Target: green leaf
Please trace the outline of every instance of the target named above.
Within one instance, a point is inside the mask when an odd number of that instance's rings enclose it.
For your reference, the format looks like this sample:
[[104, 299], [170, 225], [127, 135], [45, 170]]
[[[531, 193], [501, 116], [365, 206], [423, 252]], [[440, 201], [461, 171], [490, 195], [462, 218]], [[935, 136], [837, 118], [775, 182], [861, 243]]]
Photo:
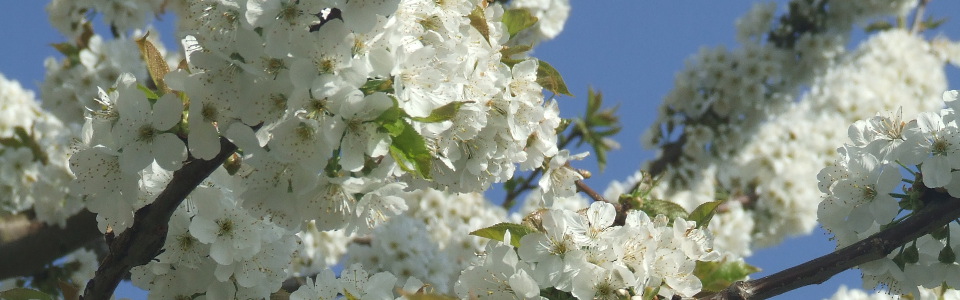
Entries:
[[675, 219], [679, 217], [686, 219], [688, 218], [686, 210], [681, 206], [675, 203], [669, 201], [654, 199], [645, 199], [638, 209], [645, 212], [648, 216], [654, 217], [661, 214], [666, 216], [671, 222]]
[[507, 230], [509, 230], [511, 234], [511, 239], [510, 244], [516, 247], [521, 247], [519, 242], [522, 237], [529, 233], [535, 232], [535, 230], [529, 227], [523, 225], [512, 223], [505, 223], [499, 223], [489, 227], [484, 228], [471, 232], [470, 235], [482, 237], [503, 242], [503, 237]]
[[513, 46], [503, 46], [500, 51], [501, 53], [501, 62], [511, 67], [512, 67], [516, 64], [521, 62], [525, 60], [525, 58], [513, 58], [513, 56], [524, 53], [532, 49], [532, 45], [517, 45]]
[[932, 17], [928, 16], [925, 20], [921, 22], [921, 28], [924, 30], [932, 30], [938, 28], [948, 20], [948, 18], [933, 19]]
[[70, 43], [55, 43], [50, 45], [59, 52], [66, 57], [70, 57], [72, 56], [79, 55], [80, 50], [74, 45]]
[[703, 285], [703, 291], [710, 292], [719, 292], [737, 281], [744, 280], [747, 275], [760, 271], [761, 270], [742, 261], [725, 261], [712, 262], [697, 261], [693, 274], [700, 279]]
[[561, 94], [571, 96], [573, 96], [568, 90], [566, 85], [558, 71], [545, 61], [539, 60], [537, 74], [537, 82], [544, 88], [556, 94]]
[[466, 102], [455, 101], [442, 106], [435, 109], [431, 111], [430, 115], [426, 117], [411, 117], [412, 120], [420, 122], [429, 123], [436, 123], [446, 121], [451, 119], [456, 116], [457, 113], [463, 104], [468, 103]]
[[398, 121], [403, 117], [407, 117], [407, 114], [400, 108], [398, 103], [395, 98], [391, 97], [394, 101], [394, 105], [390, 108], [381, 113], [374, 121], [374, 122], [382, 124], [394, 123]]
[[658, 287], [648, 287], [644, 288], [642, 300], [653, 300], [658, 299], [658, 296], [657, 296], [659, 292], [660, 286], [656, 286]]
[[520, 8], [505, 10], [502, 19], [502, 23], [507, 27], [507, 31], [511, 38], [519, 32], [534, 25], [538, 21], [537, 17], [533, 16], [528, 10]]
[[424, 139], [406, 120], [398, 120], [395, 122], [385, 126], [392, 137], [391, 145], [389, 150], [391, 155], [402, 169], [415, 175], [425, 179], [431, 179], [430, 172], [432, 165], [432, 157]]
[[31, 300], [35, 299], [48, 300], [52, 300], [55, 298], [53, 296], [42, 292], [41, 291], [24, 288], [16, 288], [0, 292], [0, 299], [9, 300]]
[[588, 88], [587, 109], [586, 115], [591, 116], [595, 114], [600, 108], [602, 104], [603, 98], [602, 92], [596, 91], [595, 92], [592, 88]]
[[6, 137], [8, 138], [0, 138], [0, 145], [7, 147], [16, 148], [22, 147], [23, 146], [22, 142], [15, 138], [11, 137]]
[[601, 110], [603, 102], [603, 94], [590, 88], [588, 90], [586, 113], [584, 117], [573, 120], [575, 124], [575, 130], [581, 138], [578, 142], [577, 146], [587, 143], [592, 146], [598, 163], [598, 166], [602, 172], [606, 166], [607, 158], [606, 153], [615, 147], [607, 141], [609, 137], [618, 133], [622, 128], [620, 125], [619, 118], [616, 114], [618, 106]]
[[697, 228], [702, 228], [706, 226], [710, 221], [715, 214], [717, 207], [724, 201], [710, 201], [712, 202], [707, 202], [700, 205], [691, 212], [689, 216], [689, 220], [697, 222]]
[[432, 156], [423, 137], [413, 128], [409, 122], [404, 119], [410, 117], [399, 106], [397, 99], [391, 96], [394, 105], [383, 112], [373, 121], [381, 126], [378, 130], [388, 133], [392, 138], [389, 152], [403, 170], [425, 179], [431, 179], [430, 172], [432, 165]]
[[145, 86], [141, 84], [137, 83], [137, 89], [143, 92], [146, 98], [151, 100], [155, 100], [159, 99], [160, 96], [156, 94], [156, 93]]
[[489, 43], [489, 34], [490, 30], [488, 26], [487, 20], [485, 16], [484, 9], [482, 5], [478, 5], [468, 16], [471, 26], [478, 30], [485, 40]]
[[360, 89], [366, 97], [377, 92], [392, 93], [394, 92], [392, 79], [368, 79]]
[[893, 25], [889, 22], [885, 20], [878, 20], [878, 21], [871, 23], [864, 27], [864, 31], [868, 33], [872, 33], [875, 32], [888, 30], [893, 28]]
[[171, 92], [164, 82], [164, 77], [170, 70], [163, 55], [158, 50], [147, 38], [150, 35], [148, 31], [144, 36], [136, 40], [136, 43], [145, 62], [149, 73], [152, 78], [155, 85], [161, 92], [166, 93]]

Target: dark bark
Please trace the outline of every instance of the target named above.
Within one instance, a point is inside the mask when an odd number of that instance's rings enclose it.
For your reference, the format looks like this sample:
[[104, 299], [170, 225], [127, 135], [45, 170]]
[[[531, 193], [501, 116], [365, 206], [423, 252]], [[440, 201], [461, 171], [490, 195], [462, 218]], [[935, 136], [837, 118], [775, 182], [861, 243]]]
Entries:
[[205, 179], [229, 157], [238, 147], [221, 137], [221, 151], [216, 157], [209, 161], [192, 158], [188, 159], [180, 170], [176, 171], [167, 187], [160, 193], [154, 202], [138, 210], [135, 215], [134, 224], [116, 237], [109, 244], [109, 253], [101, 263], [94, 278], [87, 283], [82, 299], [109, 299], [120, 282], [132, 267], [146, 264], [156, 256], [164, 244], [168, 228], [168, 222], [173, 213], [182, 201]]
[[720, 292], [699, 299], [723, 300], [748, 299], [766, 299], [808, 285], [822, 283], [838, 273], [865, 263], [886, 257], [893, 251], [906, 244], [960, 218], [960, 199], [950, 197], [945, 193], [928, 190], [921, 199], [927, 205], [908, 218], [859, 242], [799, 265], [759, 279], [737, 282]]
[[11, 217], [0, 232], [0, 275], [0, 279], [4, 279], [21, 276], [28, 276], [36, 274], [42, 271], [55, 260], [77, 249], [102, 235], [97, 228], [96, 214], [84, 210], [79, 213], [67, 219], [66, 226], [62, 228], [56, 225], [49, 225], [24, 217]]

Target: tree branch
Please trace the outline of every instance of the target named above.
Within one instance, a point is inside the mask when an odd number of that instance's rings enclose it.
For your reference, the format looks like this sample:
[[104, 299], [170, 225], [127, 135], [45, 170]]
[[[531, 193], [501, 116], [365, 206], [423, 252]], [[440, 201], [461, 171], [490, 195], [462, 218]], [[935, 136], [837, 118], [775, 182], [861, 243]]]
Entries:
[[728, 300], [766, 299], [806, 285], [820, 284], [838, 273], [865, 263], [886, 257], [890, 253], [905, 244], [927, 234], [933, 230], [944, 226], [960, 217], [960, 199], [950, 197], [945, 193], [928, 189], [921, 200], [928, 205], [917, 211], [910, 217], [859, 242], [799, 265], [759, 279], [737, 282], [720, 292], [699, 299]]
[[15, 216], [0, 226], [0, 280], [19, 276], [29, 276], [43, 271], [47, 265], [100, 236], [96, 221], [96, 214], [84, 210], [69, 218], [65, 227], [45, 224], [28, 218]]
[[659, 157], [649, 163], [648, 172], [654, 177], [655, 177], [661, 174], [666, 170], [668, 166], [677, 164], [682, 156], [684, 146], [686, 142], [686, 135], [682, 133], [676, 141], [666, 143], [661, 146], [661, 152]]
[[602, 195], [595, 191], [582, 180], [576, 180], [575, 183], [577, 190], [584, 193], [596, 202], [607, 202]]
[[168, 228], [169, 220], [175, 210], [188, 195], [238, 148], [225, 138], [220, 138], [221, 150], [216, 157], [209, 161], [193, 158], [188, 159], [181, 169], [174, 172], [173, 177], [167, 186], [158, 196], [154, 202], [138, 210], [135, 215], [134, 224], [128, 229], [115, 238], [109, 245], [110, 252], [100, 265], [94, 278], [87, 283], [82, 299], [92, 300], [97, 299], [110, 299], [115, 289], [125, 275], [132, 267], [146, 264], [156, 256], [164, 244]]

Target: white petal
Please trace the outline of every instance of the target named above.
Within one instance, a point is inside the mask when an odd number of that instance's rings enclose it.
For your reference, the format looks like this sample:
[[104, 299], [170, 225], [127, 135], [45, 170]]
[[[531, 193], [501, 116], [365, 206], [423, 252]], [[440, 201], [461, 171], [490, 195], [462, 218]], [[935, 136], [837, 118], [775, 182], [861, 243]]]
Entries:
[[917, 124], [922, 131], [927, 132], [933, 132], [941, 130], [945, 127], [942, 118], [939, 114], [931, 112], [923, 112], [918, 115], [917, 120]]
[[604, 228], [609, 227], [613, 223], [616, 216], [616, 211], [613, 205], [609, 203], [605, 202], [595, 202], [590, 205], [587, 211], [587, 216], [594, 228]]
[[894, 217], [896, 217], [899, 210], [897, 203], [892, 197], [888, 196], [881, 196], [876, 199], [870, 204], [870, 208], [871, 212], [874, 216], [878, 224], [883, 224], [893, 220]]
[[924, 185], [931, 188], [941, 187], [949, 183], [951, 178], [951, 172], [948, 159], [944, 156], [939, 155], [935, 155], [925, 160], [921, 167]]
[[273, 17], [279, 13], [280, 6], [282, 1], [266, 0], [251, 0], [247, 1], [245, 17], [249, 24], [255, 27], [259, 27], [271, 23], [276, 20]]
[[958, 98], [958, 90], [949, 90], [951, 91], [946, 91], [942, 94], [942, 98], [944, 102], [949, 102], [956, 101]]
[[192, 156], [206, 160], [212, 159], [219, 153], [220, 149], [219, 135], [212, 124], [198, 120], [197, 124], [191, 121], [190, 131], [188, 137], [189, 150]]
[[210, 252], [210, 257], [214, 259], [218, 264], [225, 265], [230, 264], [234, 261], [236, 249], [229, 244], [223, 241], [216, 241], [211, 245]]
[[509, 279], [510, 287], [520, 296], [526, 298], [532, 298], [539, 295], [540, 291], [538, 285], [528, 273], [525, 270], [521, 269], [517, 271], [517, 273], [512, 275]]
[[139, 141], [135, 141], [124, 148], [120, 156], [120, 164], [122, 172], [129, 174], [135, 174], [148, 166], [153, 160], [150, 147], [152, 145]]
[[131, 90], [123, 89], [118, 97], [116, 107], [121, 118], [128, 118], [136, 120], [145, 120], [151, 110], [149, 102], [141, 91], [137, 90]]
[[153, 145], [153, 152], [157, 164], [164, 169], [171, 171], [176, 171], [182, 166], [182, 162], [186, 160], [187, 156], [186, 146], [183, 143], [177, 136], [171, 133], [165, 133], [155, 137]]
[[181, 114], [183, 110], [183, 103], [178, 99], [174, 93], [168, 93], [158, 99], [153, 108], [153, 113], [152, 117], [153, 121], [153, 125], [155, 129], [163, 131], [171, 128], [181, 120]]

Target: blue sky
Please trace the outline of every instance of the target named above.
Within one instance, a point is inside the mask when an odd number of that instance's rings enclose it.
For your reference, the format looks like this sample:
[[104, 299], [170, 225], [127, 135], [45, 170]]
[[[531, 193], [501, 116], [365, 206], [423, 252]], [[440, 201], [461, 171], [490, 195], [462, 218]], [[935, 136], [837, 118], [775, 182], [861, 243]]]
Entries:
[[[753, 5], [748, 1], [594, 1], [573, 0], [571, 16], [563, 33], [556, 39], [542, 45], [535, 50], [535, 56], [550, 63], [561, 72], [575, 97], [560, 98], [560, 106], [563, 116], [570, 117], [580, 113], [585, 104], [586, 89], [591, 86], [602, 91], [609, 106], [619, 103], [624, 129], [617, 137], [622, 146], [620, 150], [609, 153], [607, 170], [601, 173], [593, 166], [581, 166], [593, 171], [594, 177], [587, 182], [601, 191], [609, 181], [622, 179], [631, 174], [645, 161], [653, 158], [653, 152], [641, 149], [639, 140], [640, 134], [653, 120], [658, 102], [672, 88], [673, 74], [681, 69], [686, 58], [696, 53], [701, 46], [723, 45], [734, 49], [734, 20]], [[0, 38], [7, 42], [0, 51], [0, 73], [9, 78], [18, 80], [27, 88], [36, 90], [43, 77], [43, 58], [58, 55], [49, 45], [64, 40], [48, 23], [43, 8], [45, 1], [18, 1], [4, 8], [4, 18], [0, 18]], [[760, 276], [778, 271], [832, 251], [835, 243], [828, 241], [824, 232], [818, 229], [811, 235], [790, 240], [776, 247], [760, 250], [746, 261], [764, 269]], [[830, 297], [841, 284], [860, 287], [859, 271], [847, 271], [821, 285], [802, 288], [783, 295], [781, 299], [820, 299]], [[960, 1], [934, 0], [926, 13], [938, 17], [951, 16], [951, 12], [960, 12]], [[960, 20], [952, 20], [934, 32], [943, 34], [955, 40], [960, 38]], [[125, 286], [118, 291], [117, 297], [145, 298], [144, 294]], [[950, 88], [955, 89], [960, 85], [960, 73], [949, 67]], [[169, 38], [172, 33], [167, 31], [162, 34]], [[169, 24], [161, 30], [170, 30]]]

